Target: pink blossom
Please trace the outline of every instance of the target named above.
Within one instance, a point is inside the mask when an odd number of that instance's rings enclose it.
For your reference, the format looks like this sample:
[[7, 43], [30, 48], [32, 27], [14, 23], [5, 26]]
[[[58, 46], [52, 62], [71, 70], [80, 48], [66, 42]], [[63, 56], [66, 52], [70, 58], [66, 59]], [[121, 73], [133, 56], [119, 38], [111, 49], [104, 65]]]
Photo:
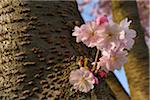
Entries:
[[107, 24], [108, 22], [108, 20], [106, 16], [98, 16], [96, 19], [96, 24], [98, 25]]
[[119, 23], [121, 24], [114, 23], [113, 21], [109, 21], [107, 25], [105, 25], [105, 31], [102, 31], [105, 33], [101, 33], [101, 36], [97, 44], [97, 49], [102, 50], [108, 50], [116, 48], [121, 45], [122, 45], [123, 50], [124, 48], [130, 50], [132, 47], [134, 43], [134, 42], [133, 38], [136, 37], [136, 31], [132, 29], [129, 29], [129, 26], [131, 22], [130, 20], [128, 23], [127, 18], [126, 18]]
[[133, 37], [134, 39], [136, 36], [136, 31], [132, 29], [129, 29], [130, 23], [133, 21], [130, 20], [129, 22], [127, 18], [126, 18], [120, 22], [120, 26], [121, 30], [124, 30], [124, 37], [121, 38], [123, 45], [124, 43], [124, 48], [128, 49], [129, 51], [131, 49], [134, 43]]
[[101, 50], [105, 50], [112, 49], [116, 46], [119, 40], [119, 38], [121, 34], [122, 30], [121, 31], [119, 25], [113, 22], [114, 21], [109, 21], [109, 23], [103, 28], [105, 28], [105, 32], [104, 30], [102, 34], [101, 32], [101, 36], [97, 44], [97, 49]]
[[93, 47], [97, 45], [97, 41], [99, 40], [101, 34], [99, 33], [101, 33], [106, 30], [104, 28], [97, 25], [96, 22], [92, 21], [90, 22], [89, 22], [85, 24], [81, 25], [80, 29], [79, 27], [75, 27], [74, 32], [71, 34], [74, 36], [76, 36], [76, 40], [77, 42], [81, 42], [82, 41], [85, 45], [89, 47]]
[[76, 36], [76, 41], [77, 43], [81, 42], [81, 31], [79, 27], [77, 26], [75, 26], [74, 31], [72, 34], [74, 36]]
[[69, 77], [70, 82], [73, 86], [73, 88], [82, 92], [86, 92], [86, 93], [90, 91], [90, 90], [94, 88], [94, 84], [95, 84], [97, 80], [95, 76], [94, 77], [93, 73], [83, 67], [80, 67], [80, 69], [74, 70], [70, 73], [70, 79]]
[[97, 63], [99, 63], [99, 67], [100, 65], [102, 69], [105, 69], [103, 70], [107, 72], [110, 71], [114, 71], [116, 69], [120, 69], [127, 61], [127, 52], [125, 51], [120, 51], [122, 50], [118, 51], [120, 50], [113, 51], [115, 50], [110, 50], [109, 52], [103, 51], [102, 53], [102, 57], [98, 60], [101, 60]]

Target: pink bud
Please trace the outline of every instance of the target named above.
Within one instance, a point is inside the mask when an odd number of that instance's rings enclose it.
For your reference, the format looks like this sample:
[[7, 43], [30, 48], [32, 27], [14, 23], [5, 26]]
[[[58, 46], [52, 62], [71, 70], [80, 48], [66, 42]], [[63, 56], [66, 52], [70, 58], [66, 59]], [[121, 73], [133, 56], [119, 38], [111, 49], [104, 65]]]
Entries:
[[98, 80], [95, 76], [94, 81], [95, 79], [95, 84], [97, 84], [98, 86], [99, 82]]
[[101, 25], [105, 23], [108, 23], [108, 20], [106, 15], [102, 16], [98, 16], [96, 19], [96, 23], [97, 25]]
[[106, 72], [104, 71], [100, 71], [99, 74], [100, 77], [102, 78], [106, 77]]

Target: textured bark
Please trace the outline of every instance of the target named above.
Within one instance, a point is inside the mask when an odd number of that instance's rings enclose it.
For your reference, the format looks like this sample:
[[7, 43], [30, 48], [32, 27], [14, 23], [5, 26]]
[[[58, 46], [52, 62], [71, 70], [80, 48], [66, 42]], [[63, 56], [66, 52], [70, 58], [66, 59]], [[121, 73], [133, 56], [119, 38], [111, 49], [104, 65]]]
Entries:
[[16, 0], [1, 0], [0, 3], [0, 50], [0, 99], [3, 100], [40, 100], [52, 100], [56, 99], [65, 100], [73, 100], [82, 99], [87, 100], [91, 99], [106, 100], [114, 100], [116, 99], [113, 93], [105, 81], [101, 79], [101, 83], [98, 87], [97, 85], [94, 90], [87, 94], [81, 93], [77, 93], [71, 89], [71, 85], [69, 84], [68, 79], [70, 71], [78, 67], [75, 59], [72, 58], [73, 55], [77, 56], [82, 55], [88, 55], [87, 49], [81, 44], [77, 44], [74, 38], [70, 35], [74, 26], [75, 25], [79, 25], [82, 21], [79, 14], [77, 10], [77, 6], [75, 1], [66, 1], [68, 2], [60, 1], [29, 1], [25, 0], [25, 2]]
[[149, 70], [148, 59], [149, 54], [148, 53], [148, 49], [145, 43], [144, 37], [144, 33], [142, 28], [140, 24], [140, 20], [139, 18], [138, 11], [136, 3], [136, 1], [128, 1], [116, 0], [112, 0], [112, 3], [113, 17], [116, 22], [121, 22], [119, 21], [126, 17], [127, 17], [133, 21], [131, 28], [135, 29], [137, 32], [137, 36], [135, 40], [135, 44], [129, 53], [128, 59], [128, 63], [125, 66], [125, 68], [129, 84], [131, 95], [131, 99], [134, 100], [148, 100], [149, 94]]

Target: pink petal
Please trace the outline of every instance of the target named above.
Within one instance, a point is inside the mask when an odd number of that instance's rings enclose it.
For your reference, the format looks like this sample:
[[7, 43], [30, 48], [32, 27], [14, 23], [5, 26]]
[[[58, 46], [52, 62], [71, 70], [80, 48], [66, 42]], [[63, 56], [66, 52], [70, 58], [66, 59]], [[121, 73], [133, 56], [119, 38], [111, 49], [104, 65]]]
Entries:
[[97, 25], [101, 25], [105, 23], [108, 23], [108, 20], [106, 16], [100, 16], [96, 18], [96, 23]]

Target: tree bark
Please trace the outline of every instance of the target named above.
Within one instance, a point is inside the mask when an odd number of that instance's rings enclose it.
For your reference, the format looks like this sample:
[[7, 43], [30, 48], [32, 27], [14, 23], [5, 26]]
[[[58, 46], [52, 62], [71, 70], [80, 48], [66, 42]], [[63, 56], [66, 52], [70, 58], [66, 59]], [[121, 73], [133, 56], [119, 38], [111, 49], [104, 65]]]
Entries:
[[115, 96], [117, 99], [118, 100], [130, 100], [131, 98], [130, 97], [121, 84], [118, 80], [114, 73], [110, 72], [109, 72], [107, 77], [106, 80], [107, 83], [115, 95]]
[[26, 1], [12, 0], [1, 0], [0, 3], [0, 50], [0, 99], [3, 100], [39, 100], [52, 100], [56, 99], [65, 100], [74, 100], [81, 99], [92, 100], [96, 99], [101, 100], [115, 100], [116, 98], [112, 91], [104, 80], [101, 80], [100, 85], [96, 86], [94, 90], [87, 94], [81, 93], [77, 93], [73, 90], [72, 90], [68, 80], [69, 74], [71, 70], [78, 68], [76, 59], [75, 61], [72, 56], [88, 55], [87, 49], [85, 48], [83, 44], [77, 44], [74, 38], [72, 38], [71, 33], [74, 26], [83, 23], [77, 10], [77, 6], [75, 1], [32, 1], [24, 0]]
[[145, 43], [144, 37], [144, 33], [140, 23], [139, 14], [138, 16], [138, 11], [136, 3], [136, 1], [128, 1], [116, 0], [112, 0], [112, 3], [113, 17], [116, 22], [120, 22], [122, 19], [126, 17], [133, 21], [131, 25], [131, 28], [135, 29], [137, 32], [137, 36], [135, 40], [135, 44], [129, 53], [128, 59], [128, 63], [125, 65], [125, 69], [127, 76], [129, 84], [131, 95], [131, 99], [134, 100], [148, 100], [149, 96], [149, 70], [148, 59], [149, 54], [148, 53], [148, 49]]

